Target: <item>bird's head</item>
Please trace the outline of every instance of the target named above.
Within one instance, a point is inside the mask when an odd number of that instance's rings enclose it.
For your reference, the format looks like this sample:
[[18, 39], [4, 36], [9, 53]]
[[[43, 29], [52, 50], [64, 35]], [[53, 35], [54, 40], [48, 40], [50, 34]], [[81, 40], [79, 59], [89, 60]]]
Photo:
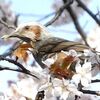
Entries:
[[4, 36], [3, 38], [8, 38], [12, 37], [16, 35], [16, 36], [20, 36], [29, 38], [34, 41], [43, 40], [46, 38], [50, 37], [50, 34], [49, 33], [44, 26], [39, 23], [35, 22], [27, 22], [29, 23], [20, 24], [12, 34]]

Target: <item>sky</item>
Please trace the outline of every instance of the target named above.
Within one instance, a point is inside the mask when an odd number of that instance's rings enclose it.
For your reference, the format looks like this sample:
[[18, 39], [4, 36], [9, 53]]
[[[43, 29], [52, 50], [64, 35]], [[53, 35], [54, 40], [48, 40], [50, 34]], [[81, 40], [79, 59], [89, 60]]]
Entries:
[[[54, 0], [6, 0], [7, 2], [11, 1], [12, 3], [11, 7], [13, 12], [18, 13], [16, 14], [21, 14], [21, 16], [19, 18], [19, 22], [21, 23], [31, 21], [35, 21], [39, 19], [40, 18], [42, 18], [38, 16], [42, 15], [46, 15], [53, 12], [53, 9], [51, 8], [53, 1]], [[49, 27], [49, 30], [54, 33], [53, 35], [67, 39], [72, 40], [80, 35], [76, 34], [78, 35], [73, 35], [74, 31], [76, 33], [75, 27], [74, 27], [73, 23], [69, 23], [71, 24], [61, 26], [59, 27]], [[2, 91], [7, 87], [6, 82], [7, 79], [11, 79], [16, 80], [16, 73], [14, 72], [13, 72], [4, 71], [0, 72], [0, 80], [3, 80], [1, 81], [0, 82], [0, 92], [2, 89]], [[84, 26], [85, 24], [86, 18], [88, 22], [88, 25], [86, 25], [85, 30], [86, 32], [90, 30], [90, 29], [94, 27], [95, 22], [89, 18], [91, 17], [88, 16], [88, 14], [84, 13], [84, 19], [83, 16], [81, 17], [80, 18], [81, 25]], [[100, 0], [96, 0], [92, 0], [92, 3], [89, 5], [91, 9], [95, 12], [97, 11], [97, 9], [96, 5], [99, 4], [98, 6], [100, 6], [100, 3], [97, 3], [100, 2]], [[65, 30], [66, 27], [66, 31], [59, 32], [59, 30]], [[73, 32], [71, 33], [73, 34], [67, 34], [66, 36], [66, 32], [69, 33]], [[50, 20], [50, 18], [46, 20], [45, 19], [45, 23], [47, 20]], [[0, 50], [2, 51], [6, 50], [5, 49], [6, 48], [2, 48], [5, 50]], [[32, 16], [35, 14], [35, 17]], [[4, 64], [3, 61], [2, 64]], [[98, 1], [96, 2], [94, 1]], [[95, 4], [95, 8], [94, 6]], [[56, 32], [55, 30], [56, 28]]]
[[[13, 12], [18, 13], [16, 14], [21, 14], [21, 16], [19, 18], [19, 22], [21, 23], [25, 22], [34, 21], [38, 20], [45, 15], [49, 14], [53, 12], [54, 12], [52, 8], [52, 5], [54, 0], [5, 0], [7, 1], [11, 1], [12, 3], [11, 7]], [[70, 23], [70, 24], [59, 26], [61, 27], [51, 27], [50, 25], [49, 29], [51, 33], [52, 32], [54, 33], [53, 35], [67, 39], [72, 40], [76, 38], [76, 37], [80, 37], [79, 34], [73, 35], [73, 33], [77, 33], [77, 32], [74, 25], [72, 24], [74, 23]], [[82, 14], [79, 20], [81, 24], [81, 25], [84, 29], [86, 33], [90, 31], [89, 30], [94, 27], [95, 21], [93, 21], [87, 13], [83, 13], [85, 14]], [[100, 0], [96, 0], [96, 3], [95, 0], [93, 0], [91, 1], [93, 2], [88, 5], [91, 10], [95, 13], [97, 12], [97, 6], [100, 6]], [[47, 19], [46, 20], [41, 22], [43, 24], [49, 20], [51, 19], [51, 17]], [[34, 15], [35, 17], [32, 16]], [[41, 16], [38, 15], [43, 15]], [[68, 35], [65, 34], [67, 33]], [[87, 21], [87, 25], [86, 23]], [[85, 25], [85, 29], [84, 27]]]

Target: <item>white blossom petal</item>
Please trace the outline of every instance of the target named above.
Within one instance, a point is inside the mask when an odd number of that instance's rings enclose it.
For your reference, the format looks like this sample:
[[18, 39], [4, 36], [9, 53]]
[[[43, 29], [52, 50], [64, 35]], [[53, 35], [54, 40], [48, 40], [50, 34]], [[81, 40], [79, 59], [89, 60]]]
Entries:
[[53, 86], [55, 87], [59, 86], [58, 87], [62, 85], [62, 80], [58, 79], [59, 78], [54, 78], [52, 81]]
[[72, 80], [77, 86], [78, 84], [79, 83], [81, 79], [81, 75], [79, 74], [74, 74], [76, 75], [73, 75]]
[[79, 62], [76, 64], [76, 68], [74, 69], [76, 69], [76, 73], [72, 78], [72, 79], [75, 83], [77, 86], [81, 79], [81, 84], [86, 87], [87, 86], [88, 86], [91, 81], [91, 77], [92, 79], [91, 74], [91, 66], [92, 68], [91, 62], [86, 62], [81, 66]]
[[60, 98], [60, 100], [67, 100], [69, 93], [70, 92], [66, 91], [64, 92], [63, 92]]
[[69, 55], [73, 55], [71, 56], [76, 57], [78, 55], [76, 51], [72, 49], [70, 50], [69, 51]]
[[88, 73], [86, 73], [84, 77], [85, 77], [90, 81], [91, 81], [92, 75], [92, 73], [90, 72]]
[[52, 85], [51, 83], [45, 83], [47, 84], [40, 86], [42, 87], [39, 87], [38, 91], [42, 91], [48, 89], [48, 88], [53, 86]]
[[44, 61], [42, 61], [43, 63], [49, 67], [51, 67], [49, 66], [55, 62], [56, 61], [52, 58], [49, 58]]
[[45, 90], [45, 94], [46, 98], [50, 98], [54, 96], [54, 89], [50, 87], [49, 88]]
[[54, 87], [54, 94], [57, 98], [58, 97], [62, 95], [62, 89], [59, 85], [59, 87]]
[[81, 83], [84, 87], [88, 87], [90, 82], [87, 78], [82, 77], [81, 79]]
[[72, 86], [68, 88], [70, 92], [71, 92], [75, 95], [81, 96], [82, 94], [82, 92], [78, 91], [75, 85], [73, 86]]
[[76, 64], [75, 71], [76, 69], [76, 73], [81, 73], [79, 72], [83, 69], [82, 68], [79, 62]]
[[91, 63], [92, 62], [87, 62], [83, 64], [82, 68], [87, 74], [87, 72], [91, 71], [91, 66], [92, 68]]

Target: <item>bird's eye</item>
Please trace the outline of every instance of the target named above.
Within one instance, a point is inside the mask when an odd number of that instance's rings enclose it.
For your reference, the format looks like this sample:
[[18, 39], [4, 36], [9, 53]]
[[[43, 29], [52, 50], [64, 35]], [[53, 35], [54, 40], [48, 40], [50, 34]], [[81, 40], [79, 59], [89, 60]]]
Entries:
[[25, 30], [29, 30], [30, 26], [25, 26], [24, 28]]

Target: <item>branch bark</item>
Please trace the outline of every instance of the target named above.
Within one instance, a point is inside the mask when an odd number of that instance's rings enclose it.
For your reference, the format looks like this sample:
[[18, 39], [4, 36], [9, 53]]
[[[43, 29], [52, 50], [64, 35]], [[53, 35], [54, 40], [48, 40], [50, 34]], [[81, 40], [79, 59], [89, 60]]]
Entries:
[[83, 90], [79, 90], [85, 94], [90, 94], [99, 96], [100, 95], [99, 92], [90, 90], [85, 90], [81, 89]]
[[[86, 40], [86, 36], [85, 33], [81, 27], [78, 20], [77, 16], [74, 11], [72, 7], [71, 8], [71, 4], [70, 6], [66, 7], [66, 9], [69, 13], [72, 19], [77, 30], [84, 41], [87, 46], [89, 46]], [[63, 0], [64, 3], [66, 3], [66, 0]]]
[[95, 14], [93, 14], [91, 10], [87, 8], [85, 4], [80, 0], [76, 0], [77, 4], [78, 2], [79, 7], [80, 7], [84, 10], [94, 19], [96, 23], [100, 26], [100, 21]]
[[16, 27], [9, 25], [1, 19], [0, 20], [1, 25], [2, 24], [9, 29], [10, 28], [14, 30], [16, 29]]
[[28, 72], [26, 72], [20, 69], [13, 69], [8, 67], [0, 66], [0, 71], [1, 71], [5, 70], [18, 72], [23, 73], [29, 75], [38, 79], [39, 78], [34, 75]]
[[66, 7], [72, 4], [73, 2], [73, 0], [69, 0], [56, 12], [54, 17], [47, 23], [45, 25], [46, 27], [50, 25], [56, 21], [61, 15]]
[[[8, 62], [13, 64], [19, 67], [19, 72], [22, 72], [32, 76], [38, 79], [39, 79], [39, 78], [32, 74], [31, 73], [30, 71], [26, 69], [23, 65], [14, 60], [0, 56], [0, 61], [3, 60], [8, 61]], [[6, 68], [0, 68], [0, 70], [7, 70], [18, 71], [18, 69], [16, 70], [5, 67]]]

